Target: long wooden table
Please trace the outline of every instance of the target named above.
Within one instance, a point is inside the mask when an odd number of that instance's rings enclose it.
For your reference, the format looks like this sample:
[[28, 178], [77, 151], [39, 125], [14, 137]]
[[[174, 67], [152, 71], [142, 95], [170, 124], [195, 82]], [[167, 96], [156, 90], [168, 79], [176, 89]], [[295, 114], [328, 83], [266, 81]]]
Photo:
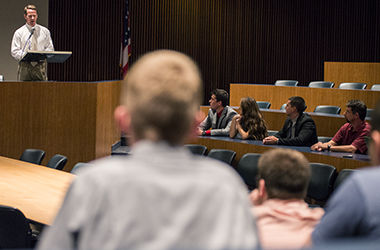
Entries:
[[[190, 143], [205, 145], [209, 150], [214, 148], [217, 149], [227, 149], [235, 151], [237, 153], [234, 164], [235, 166], [242, 156], [247, 153], [262, 153], [266, 151], [277, 147], [284, 148], [288, 148], [296, 150], [302, 152], [310, 162], [316, 162], [328, 164], [335, 166], [339, 172], [341, 169], [354, 169], [371, 166], [368, 155], [364, 155], [334, 152], [319, 152], [311, 151], [309, 147], [294, 147], [288, 146], [268, 145], [264, 145], [259, 141], [245, 140], [233, 139], [226, 137], [198, 137]], [[345, 158], [347, 157], [353, 157], [351, 158]]]
[[22, 211], [27, 218], [42, 224], [50, 225], [53, 221], [60, 207], [67, 190], [74, 177], [72, 174], [42, 166], [0, 156], [0, 204], [15, 207]]
[[256, 101], [267, 101], [271, 102], [271, 109], [279, 109], [283, 104], [287, 102], [288, 98], [292, 96], [300, 96], [305, 99], [307, 107], [306, 112], [313, 112], [316, 106], [321, 105], [333, 105], [341, 107], [342, 111], [345, 111], [347, 100], [356, 99], [362, 100], [366, 104], [368, 108], [374, 108], [376, 103], [380, 98], [380, 91], [364, 90], [354, 90], [318, 88], [300, 87], [291, 87], [257, 84], [230, 84], [230, 106], [239, 106], [241, 98], [249, 96], [255, 98]]
[[[327, 115], [310, 112], [309, 114], [316, 123], [317, 131], [318, 136], [324, 136], [333, 137], [335, 134], [344, 123], [346, 123], [344, 116], [340, 115]], [[281, 130], [282, 127], [287, 116], [285, 112], [279, 110], [275, 110], [265, 109], [266, 110], [261, 110], [263, 117], [267, 124], [269, 130]], [[206, 117], [210, 106], [201, 106], [201, 110]], [[232, 107], [236, 110], [240, 107]]]

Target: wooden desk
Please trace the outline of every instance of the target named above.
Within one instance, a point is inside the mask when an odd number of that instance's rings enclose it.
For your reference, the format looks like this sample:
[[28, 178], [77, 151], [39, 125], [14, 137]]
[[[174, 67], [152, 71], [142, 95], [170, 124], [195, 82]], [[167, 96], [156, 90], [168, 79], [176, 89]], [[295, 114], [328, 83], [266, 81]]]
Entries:
[[[342, 125], [346, 122], [345, 118], [341, 115], [325, 115], [317, 114], [310, 112], [309, 114], [311, 115], [316, 124], [318, 136], [324, 136], [333, 137]], [[266, 110], [261, 110], [261, 111], [266, 122], [269, 130], [275, 130], [279, 131], [282, 127], [286, 118], [287, 118], [286, 113], [279, 110], [272, 110], [268, 109]], [[201, 106], [201, 110], [207, 117], [209, 106]], [[236, 110], [238, 110], [238, 107], [232, 107]]]
[[283, 104], [287, 102], [288, 98], [292, 96], [300, 96], [305, 99], [307, 107], [306, 112], [313, 112], [316, 106], [321, 105], [331, 105], [340, 106], [343, 113], [346, 108], [346, 102], [352, 99], [357, 99], [361, 100], [366, 104], [368, 108], [374, 108], [376, 103], [380, 98], [380, 91], [362, 90], [327, 89], [323, 88], [295, 87], [287, 87], [270, 85], [254, 84], [230, 84], [230, 106], [240, 106], [240, 98], [249, 96], [255, 98], [256, 101], [267, 101], [271, 102], [271, 109], [279, 109]]
[[46, 150], [46, 155], [42, 165], [46, 165], [49, 159], [55, 154], [67, 155], [68, 161], [64, 169], [69, 172], [76, 162], [86, 162], [109, 155], [111, 151], [111, 145], [121, 137], [114, 123], [113, 113], [115, 108], [119, 103], [120, 81], [112, 82], [0, 82], [0, 115], [1, 119], [0, 134], [1, 141], [0, 148], [0, 155], [12, 158], [18, 159], [26, 148], [34, 148]]
[[347, 153], [329, 152], [319, 152], [311, 151], [309, 147], [298, 147], [282, 146], [264, 145], [258, 141], [242, 140], [236, 139], [232, 139], [225, 137], [198, 137], [192, 141], [192, 143], [204, 145], [208, 148], [208, 150], [215, 148], [218, 149], [227, 149], [235, 151], [237, 153], [236, 158], [233, 165], [237, 166], [236, 165], [242, 156], [247, 153], [262, 153], [268, 150], [278, 147], [294, 149], [299, 151], [303, 153], [310, 162], [316, 162], [328, 164], [335, 166], [339, 172], [341, 169], [355, 169], [370, 166], [369, 157], [366, 155], [353, 154], [353, 158], [344, 158], [344, 156], [351, 155]]
[[44, 224], [49, 225], [53, 222], [56, 214], [60, 207], [67, 190], [74, 177], [72, 174], [65, 172], [25, 162], [0, 156], [0, 204], [15, 207], [21, 210], [28, 219]]

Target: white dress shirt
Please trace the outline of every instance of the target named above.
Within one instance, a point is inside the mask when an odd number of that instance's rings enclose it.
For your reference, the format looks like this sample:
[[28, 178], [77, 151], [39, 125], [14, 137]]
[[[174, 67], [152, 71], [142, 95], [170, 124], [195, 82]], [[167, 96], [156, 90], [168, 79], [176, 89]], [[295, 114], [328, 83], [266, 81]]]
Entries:
[[[34, 31], [33, 35], [29, 38], [32, 30], [32, 27], [27, 24], [23, 25], [23, 26], [16, 30], [13, 37], [11, 47], [11, 54], [17, 61], [21, 60], [28, 50], [47, 51], [54, 51], [54, 46], [50, 34], [49, 30], [43, 26], [37, 24], [33, 27]], [[35, 45], [32, 44], [32, 40], [37, 41], [37, 44]]]

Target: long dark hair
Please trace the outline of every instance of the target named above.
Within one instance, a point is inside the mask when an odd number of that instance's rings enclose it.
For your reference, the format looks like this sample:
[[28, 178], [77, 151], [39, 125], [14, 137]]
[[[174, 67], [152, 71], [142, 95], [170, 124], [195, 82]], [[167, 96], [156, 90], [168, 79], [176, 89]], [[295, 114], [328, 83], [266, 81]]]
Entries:
[[244, 130], [248, 132], [250, 137], [255, 140], [261, 140], [267, 137], [267, 128], [266, 123], [263, 119], [263, 117], [256, 102], [254, 98], [248, 97], [246, 97], [241, 99], [240, 107], [241, 109], [241, 113], [240, 124]]

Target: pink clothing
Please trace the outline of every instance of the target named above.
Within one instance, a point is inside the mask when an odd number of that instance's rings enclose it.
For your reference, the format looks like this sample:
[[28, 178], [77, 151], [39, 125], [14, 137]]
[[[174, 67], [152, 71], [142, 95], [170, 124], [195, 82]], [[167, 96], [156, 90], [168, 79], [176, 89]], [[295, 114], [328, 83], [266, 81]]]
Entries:
[[364, 138], [370, 134], [371, 127], [367, 122], [363, 121], [362, 125], [359, 127], [357, 131], [353, 131], [353, 126], [349, 123], [344, 124], [338, 131], [335, 135], [332, 140], [338, 144], [339, 145], [352, 145], [356, 147], [357, 149], [356, 153], [366, 154], [367, 152], [367, 146]]
[[270, 249], [279, 249], [290, 248], [295, 249], [307, 246], [311, 243], [311, 234], [314, 228], [319, 222], [325, 211], [321, 208], [309, 208], [307, 204], [302, 200], [295, 199], [291, 200], [270, 199], [263, 202], [263, 204], [253, 207], [252, 210], [256, 218], [260, 241], [263, 248]]

